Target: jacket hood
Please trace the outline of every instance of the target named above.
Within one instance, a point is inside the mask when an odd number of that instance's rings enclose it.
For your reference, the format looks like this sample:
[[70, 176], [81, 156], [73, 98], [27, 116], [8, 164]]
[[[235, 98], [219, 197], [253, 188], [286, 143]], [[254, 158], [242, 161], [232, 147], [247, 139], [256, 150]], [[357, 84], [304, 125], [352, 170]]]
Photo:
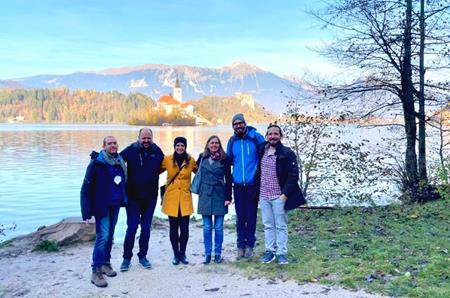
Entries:
[[[131, 147], [139, 150], [144, 150], [144, 149], [139, 142], [140, 141], [137, 141], [133, 143], [132, 142]], [[155, 151], [158, 147], [155, 143], [151, 143], [149, 149], [151, 151]]]
[[91, 160], [94, 160], [98, 158], [100, 154], [98, 154], [100, 153], [96, 151], [92, 151], [90, 154]]
[[[244, 139], [245, 137], [253, 139], [255, 138], [255, 133], [256, 135], [257, 129], [255, 127], [247, 125], [246, 128], [247, 130], [245, 136], [244, 134]], [[241, 138], [235, 133], [234, 133], [234, 137]]]
[[106, 164], [106, 161], [105, 161], [100, 153], [101, 152], [93, 151], [90, 153], [91, 161], [92, 161], [100, 163], [102, 163]]

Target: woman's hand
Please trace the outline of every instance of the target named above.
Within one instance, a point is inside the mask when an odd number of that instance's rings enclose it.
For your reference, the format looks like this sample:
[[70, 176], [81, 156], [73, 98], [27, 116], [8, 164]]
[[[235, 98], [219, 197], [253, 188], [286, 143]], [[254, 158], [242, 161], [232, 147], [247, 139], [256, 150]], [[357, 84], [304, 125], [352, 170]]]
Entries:
[[228, 206], [231, 205], [231, 201], [227, 200], [224, 202], [224, 206]]

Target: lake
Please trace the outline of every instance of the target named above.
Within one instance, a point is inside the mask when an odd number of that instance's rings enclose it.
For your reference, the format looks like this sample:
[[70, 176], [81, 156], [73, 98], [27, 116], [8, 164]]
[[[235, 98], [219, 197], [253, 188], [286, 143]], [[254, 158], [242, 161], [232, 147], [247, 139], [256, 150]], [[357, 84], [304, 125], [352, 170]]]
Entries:
[[[40, 226], [53, 224], [65, 217], [80, 216], [79, 194], [85, 171], [90, 159], [89, 153], [93, 150], [100, 150], [103, 136], [114, 135], [119, 143], [119, 151], [137, 139], [137, 134], [140, 127], [124, 125], [85, 125], [69, 124], [65, 125], [51, 124], [0, 124], [0, 224], [8, 225], [13, 223], [17, 225], [16, 230], [7, 232], [6, 238], [34, 231]], [[213, 127], [153, 127], [154, 137], [154, 142], [160, 146], [165, 154], [171, 154], [173, 150], [173, 139], [177, 136], [185, 136], [188, 140], [187, 151], [196, 158], [203, 149], [208, 136], [215, 134], [219, 136], [225, 146], [232, 133], [231, 125]], [[126, 227], [125, 210], [121, 209], [117, 231], [117, 240], [123, 239]], [[381, 134], [377, 131], [373, 131], [369, 134], [377, 140]], [[158, 203], [155, 215], [161, 217], [166, 217], [162, 214]], [[165, 173], [160, 177], [160, 185], [165, 182]], [[260, 133], [265, 131], [265, 126], [257, 126]], [[229, 213], [235, 212], [233, 206]]]
[[[119, 143], [119, 151], [136, 140], [139, 126], [117, 125], [83, 125], [69, 124], [65, 125], [47, 124], [0, 124], [0, 224], [8, 225], [13, 223], [17, 225], [15, 231], [7, 231], [7, 238], [34, 231], [40, 226], [53, 224], [65, 217], [74, 216], [80, 216], [79, 194], [85, 171], [90, 159], [89, 153], [93, 150], [100, 150], [103, 137], [107, 135], [114, 135]], [[187, 151], [196, 158], [203, 151], [206, 140], [211, 135], [215, 134], [220, 137], [225, 146], [233, 130], [231, 126], [205, 127], [152, 127], [154, 135], [154, 142], [160, 146], [166, 155], [173, 153], [173, 139], [177, 136], [185, 136], [188, 140]], [[117, 239], [123, 239], [126, 226], [125, 211], [122, 207], [120, 214], [117, 230]], [[164, 217], [158, 204], [154, 215]], [[164, 184], [166, 176], [162, 173], [159, 184]]]

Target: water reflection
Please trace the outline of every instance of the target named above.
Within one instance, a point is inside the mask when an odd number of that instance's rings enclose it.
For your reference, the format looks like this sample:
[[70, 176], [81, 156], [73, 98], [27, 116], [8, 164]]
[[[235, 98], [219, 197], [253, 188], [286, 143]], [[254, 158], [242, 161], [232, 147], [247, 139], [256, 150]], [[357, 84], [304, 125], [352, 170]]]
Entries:
[[[65, 217], [80, 215], [79, 192], [86, 167], [90, 159], [89, 155], [92, 150], [99, 150], [104, 136], [113, 135], [118, 139], [120, 150], [136, 140], [139, 127], [122, 125], [52, 125], [0, 124], [0, 200], [0, 212], [1, 224], [17, 223], [16, 231], [8, 232], [8, 237], [33, 231], [40, 226], [52, 224]], [[173, 139], [177, 136], [185, 136], [188, 140], [187, 151], [196, 158], [203, 149], [208, 137], [213, 134], [217, 134], [225, 145], [232, 132], [230, 125], [220, 127], [153, 127], [154, 140], [162, 149], [166, 155], [173, 153]], [[117, 238], [122, 240], [125, 230], [125, 211], [121, 210], [117, 231]], [[162, 216], [159, 203], [155, 215]], [[165, 181], [165, 173], [160, 178], [160, 184]]]

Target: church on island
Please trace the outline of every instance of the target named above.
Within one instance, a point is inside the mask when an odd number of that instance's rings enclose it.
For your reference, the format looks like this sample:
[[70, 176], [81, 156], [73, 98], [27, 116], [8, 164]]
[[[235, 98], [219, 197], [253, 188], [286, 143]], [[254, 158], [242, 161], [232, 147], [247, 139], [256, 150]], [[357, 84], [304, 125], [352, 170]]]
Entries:
[[193, 105], [186, 103], [182, 103], [182, 88], [181, 88], [178, 76], [177, 76], [175, 84], [173, 88], [172, 94], [160, 96], [156, 103], [158, 109], [163, 110], [167, 114], [172, 114], [176, 109], [190, 116], [194, 116], [194, 109]]

